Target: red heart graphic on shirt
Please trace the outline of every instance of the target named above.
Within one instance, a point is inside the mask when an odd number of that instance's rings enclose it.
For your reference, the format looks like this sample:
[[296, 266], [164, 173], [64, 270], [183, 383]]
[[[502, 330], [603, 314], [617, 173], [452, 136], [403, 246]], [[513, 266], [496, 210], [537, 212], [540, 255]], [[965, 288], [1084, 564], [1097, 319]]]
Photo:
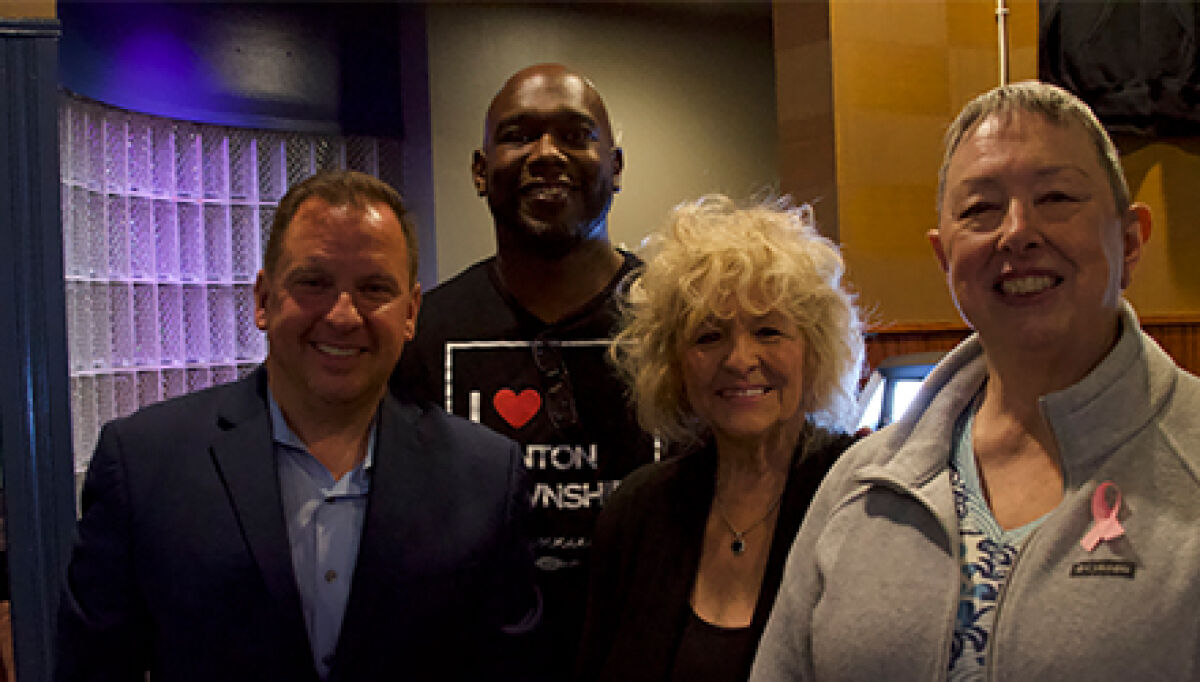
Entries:
[[500, 416], [514, 428], [519, 429], [529, 422], [537, 413], [541, 406], [542, 402], [541, 396], [533, 389], [526, 389], [517, 394], [507, 387], [496, 392], [493, 398], [493, 405]]

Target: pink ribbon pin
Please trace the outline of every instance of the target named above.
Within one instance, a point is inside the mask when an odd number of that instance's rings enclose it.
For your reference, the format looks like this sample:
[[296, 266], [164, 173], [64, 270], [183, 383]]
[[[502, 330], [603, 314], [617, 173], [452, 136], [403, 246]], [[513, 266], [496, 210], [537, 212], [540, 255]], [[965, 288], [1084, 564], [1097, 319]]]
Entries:
[[[1093, 525], [1080, 542], [1081, 547], [1089, 552], [1093, 551], [1099, 542], [1118, 538], [1124, 534], [1125, 530], [1118, 521], [1117, 516], [1120, 508], [1121, 496], [1119, 488], [1111, 481], [1105, 481], [1096, 488], [1091, 501], [1091, 508], [1093, 519]], [[1115, 493], [1115, 499], [1113, 505], [1109, 506], [1106, 493], [1110, 487]]]

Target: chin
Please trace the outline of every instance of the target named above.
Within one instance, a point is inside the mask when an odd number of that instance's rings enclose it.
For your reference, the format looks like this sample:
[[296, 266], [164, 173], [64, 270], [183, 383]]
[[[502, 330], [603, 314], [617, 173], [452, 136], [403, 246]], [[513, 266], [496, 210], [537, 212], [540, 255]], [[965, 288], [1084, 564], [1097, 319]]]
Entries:
[[547, 259], [555, 259], [563, 257], [581, 245], [584, 240], [577, 232], [567, 227], [532, 224], [526, 223], [524, 232], [520, 236], [520, 241], [524, 250], [538, 255]]
[[985, 343], [992, 345], [1002, 345], [1009, 348], [1036, 351], [1066, 343], [1074, 345], [1078, 343], [1078, 339], [1064, 319], [1039, 319], [993, 325], [986, 331], [976, 327]]
[[369, 392], [363, 384], [359, 382], [350, 383], [346, 382], [317, 383], [310, 386], [311, 395], [321, 402], [330, 405], [343, 405], [355, 403], [363, 400], [368, 396]]
[[744, 442], [756, 442], [765, 440], [771, 432], [771, 427], [777, 425], [773, 423], [772, 425], [752, 424], [731, 424], [722, 426], [714, 427], [712, 431], [726, 439]]

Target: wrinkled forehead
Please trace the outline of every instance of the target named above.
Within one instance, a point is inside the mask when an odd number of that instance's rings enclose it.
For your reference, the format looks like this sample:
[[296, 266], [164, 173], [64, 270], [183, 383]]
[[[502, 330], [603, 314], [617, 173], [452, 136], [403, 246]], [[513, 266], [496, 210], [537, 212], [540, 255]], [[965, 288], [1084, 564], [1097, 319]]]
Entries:
[[958, 142], [951, 157], [951, 161], [974, 142], [982, 138], [999, 140], [1012, 139], [1038, 138], [1046, 148], [1059, 147], [1060, 153], [1085, 152], [1088, 160], [1094, 160], [1097, 165], [1101, 165], [1100, 152], [1083, 123], [1068, 115], [1055, 117], [1039, 111], [1013, 107], [990, 113], [982, 117], [966, 130]]
[[1105, 177], [1102, 160], [1084, 128], [1068, 119], [1056, 120], [1036, 112], [1010, 111], [990, 114], [979, 121], [966, 132], [949, 160], [943, 179], [945, 195], [949, 195], [956, 186], [963, 182], [975, 182], [1014, 163], [1044, 176], [1066, 169], [1073, 169], [1094, 180], [1103, 182]]

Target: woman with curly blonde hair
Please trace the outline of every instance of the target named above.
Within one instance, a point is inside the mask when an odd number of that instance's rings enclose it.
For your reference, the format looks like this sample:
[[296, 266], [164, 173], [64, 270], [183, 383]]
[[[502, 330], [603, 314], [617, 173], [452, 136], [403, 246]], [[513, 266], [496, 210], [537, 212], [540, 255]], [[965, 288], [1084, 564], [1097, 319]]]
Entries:
[[606, 505], [595, 534], [588, 614], [578, 667], [581, 680], [744, 680], [779, 584], [784, 558], [818, 482], [852, 439], [841, 432], [851, 411], [863, 351], [861, 323], [851, 295], [840, 284], [845, 267], [836, 246], [815, 231], [809, 206], [792, 207], [783, 199], [739, 209], [728, 197], [713, 195], [676, 207], [665, 229], [649, 238], [643, 251], [645, 266], [630, 283], [622, 327], [611, 348], [611, 359], [625, 378], [641, 424], [682, 454], [642, 468], [628, 477]]

